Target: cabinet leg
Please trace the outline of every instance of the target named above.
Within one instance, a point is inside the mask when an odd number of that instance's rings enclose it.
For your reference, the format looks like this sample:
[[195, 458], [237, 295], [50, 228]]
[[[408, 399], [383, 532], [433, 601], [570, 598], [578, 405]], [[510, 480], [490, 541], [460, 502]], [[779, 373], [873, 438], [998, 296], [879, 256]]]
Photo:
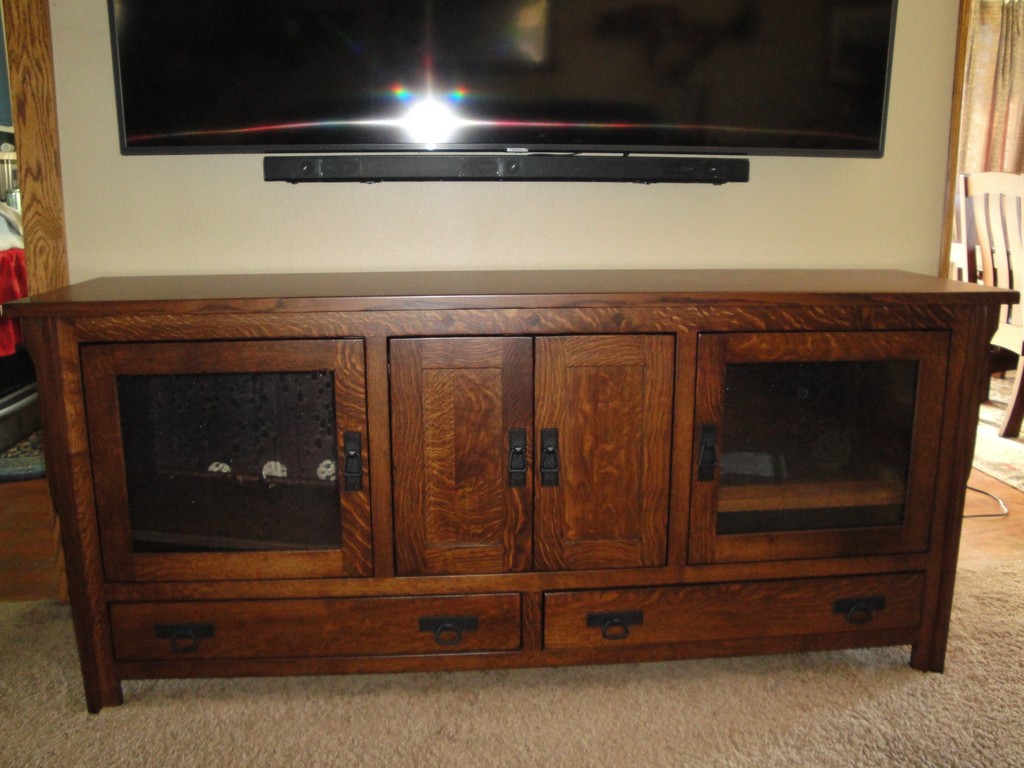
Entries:
[[91, 680], [86, 675], [85, 680], [85, 689], [87, 708], [90, 713], [95, 714], [105, 707], [120, 706], [123, 702], [123, 693], [120, 681], [116, 680], [110, 681]]
[[945, 647], [938, 649], [933, 648], [931, 642], [923, 641], [912, 646], [910, 665], [915, 669], [922, 671], [940, 673], [944, 671], [945, 653]]

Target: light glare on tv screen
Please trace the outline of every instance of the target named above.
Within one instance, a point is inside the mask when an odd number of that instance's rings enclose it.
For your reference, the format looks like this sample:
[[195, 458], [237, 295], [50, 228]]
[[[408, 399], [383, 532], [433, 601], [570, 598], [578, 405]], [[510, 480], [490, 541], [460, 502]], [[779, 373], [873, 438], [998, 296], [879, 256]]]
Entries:
[[123, 149], [128, 152], [197, 151], [273, 151], [488, 150], [876, 154], [882, 149], [894, 13], [894, 0], [666, 0], [659, 3], [600, 0], [110, 0]]

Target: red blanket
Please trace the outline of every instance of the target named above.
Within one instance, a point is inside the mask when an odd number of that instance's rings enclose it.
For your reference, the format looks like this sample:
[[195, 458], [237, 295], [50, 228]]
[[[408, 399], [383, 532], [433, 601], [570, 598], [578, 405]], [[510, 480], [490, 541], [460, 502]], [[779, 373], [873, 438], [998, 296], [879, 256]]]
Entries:
[[[0, 252], [0, 304], [27, 296], [28, 292], [26, 267], [23, 249], [16, 248]], [[15, 320], [7, 318], [0, 318], [0, 356], [14, 354], [16, 345], [21, 341], [20, 324]]]

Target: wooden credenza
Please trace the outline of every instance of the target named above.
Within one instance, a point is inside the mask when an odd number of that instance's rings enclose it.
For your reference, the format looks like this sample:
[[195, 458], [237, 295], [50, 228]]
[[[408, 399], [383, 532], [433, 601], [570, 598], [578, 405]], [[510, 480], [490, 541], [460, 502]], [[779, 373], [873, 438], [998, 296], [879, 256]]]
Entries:
[[615, 662], [904, 644], [916, 669], [943, 669], [963, 501], [997, 307], [1015, 294], [899, 272], [819, 271], [624, 271], [223, 276], [99, 279], [8, 305], [4, 313], [19, 317], [40, 378], [49, 482], [61, 520], [76, 633], [90, 711], [122, 703], [121, 681], [130, 678], [442, 670]]

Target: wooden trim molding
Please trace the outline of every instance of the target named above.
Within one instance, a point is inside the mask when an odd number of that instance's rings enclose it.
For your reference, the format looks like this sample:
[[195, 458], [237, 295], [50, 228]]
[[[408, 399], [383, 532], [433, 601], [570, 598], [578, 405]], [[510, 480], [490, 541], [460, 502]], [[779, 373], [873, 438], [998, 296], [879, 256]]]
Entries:
[[[69, 281], [62, 186], [50, 17], [48, 0], [2, 0], [12, 107], [19, 168], [29, 293], [35, 294], [66, 286]], [[36, 597], [55, 597], [62, 602], [68, 601], [68, 587], [58, 519], [53, 515], [54, 536], [57, 541], [54, 557], [55, 585]], [[49, 493], [44, 492], [46, 512], [53, 516]]]
[[936, 275], [946, 277], [949, 272], [949, 259], [952, 240], [952, 228], [955, 212], [956, 179], [959, 172], [961, 125], [963, 113], [964, 94], [970, 35], [973, 22], [974, 0], [961, 0], [955, 63], [954, 70], [953, 93], [947, 166], [947, 182], [943, 218], [943, 231]]
[[53, 59], [49, 5], [47, 0], [2, 0], [15, 133], [22, 193], [26, 256], [29, 290], [33, 294], [64, 286], [69, 282]]

